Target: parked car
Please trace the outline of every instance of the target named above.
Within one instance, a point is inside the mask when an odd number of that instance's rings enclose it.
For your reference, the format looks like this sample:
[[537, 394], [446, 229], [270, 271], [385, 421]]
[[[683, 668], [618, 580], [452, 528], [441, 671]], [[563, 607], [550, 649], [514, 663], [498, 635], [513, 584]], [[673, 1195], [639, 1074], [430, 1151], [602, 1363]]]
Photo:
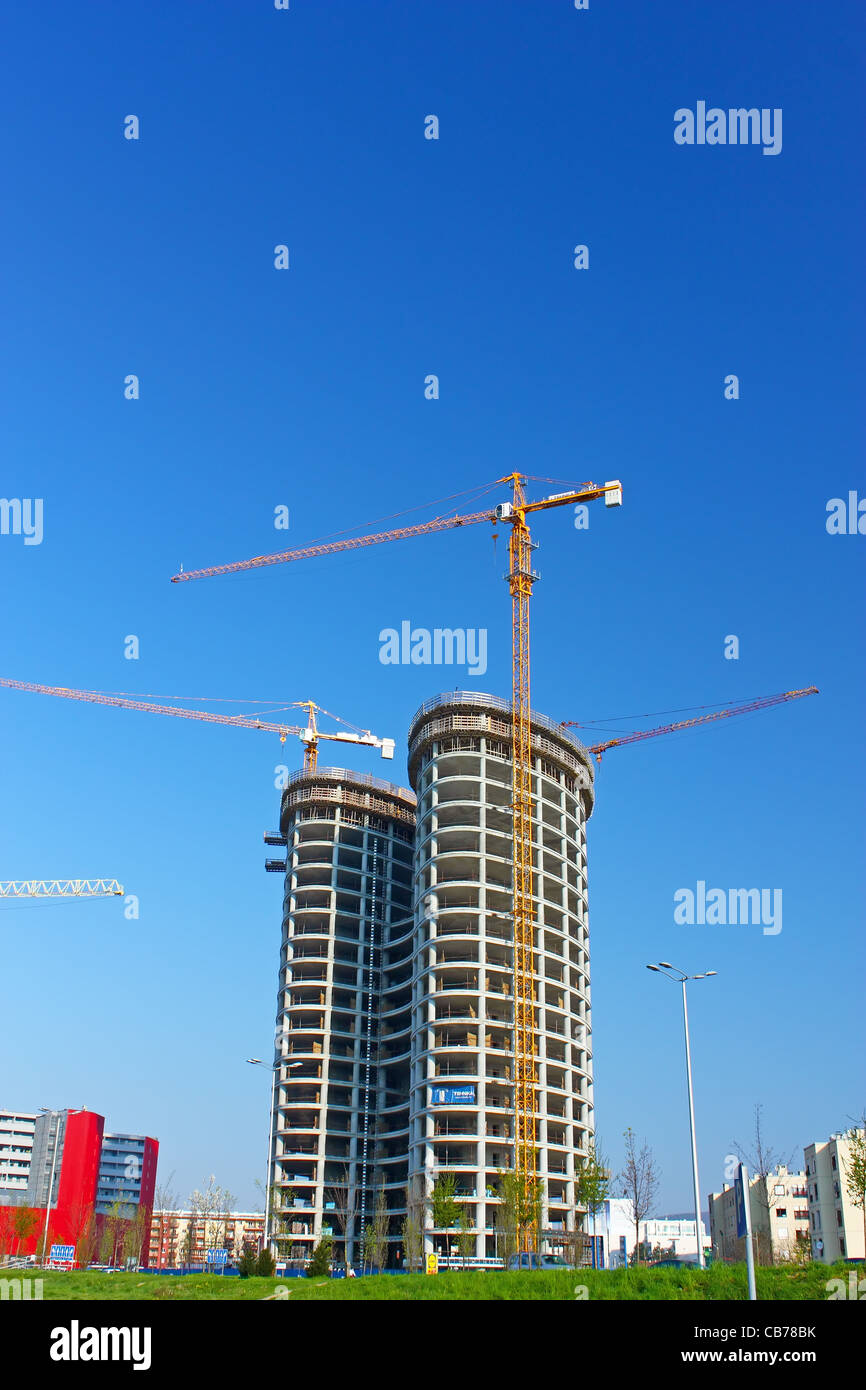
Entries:
[[571, 1268], [563, 1258], [559, 1256], [546, 1254], [539, 1254], [532, 1252], [522, 1252], [511, 1257], [508, 1262], [507, 1270], [555, 1270]]
[[[648, 1267], [662, 1267], [693, 1268], [697, 1269], [699, 1266], [697, 1256], [669, 1256], [658, 1260], [649, 1262]], [[708, 1267], [712, 1262], [712, 1255], [705, 1255], [705, 1265]]]

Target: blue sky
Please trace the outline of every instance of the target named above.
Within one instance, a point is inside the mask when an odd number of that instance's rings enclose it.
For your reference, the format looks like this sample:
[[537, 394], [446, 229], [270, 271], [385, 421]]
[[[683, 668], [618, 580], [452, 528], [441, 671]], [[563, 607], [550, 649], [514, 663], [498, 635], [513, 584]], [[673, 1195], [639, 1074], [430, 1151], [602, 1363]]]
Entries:
[[[623, 479], [624, 507], [593, 506], [585, 532], [564, 508], [537, 518], [532, 703], [550, 716], [634, 728], [637, 716], [817, 685], [821, 697], [609, 753], [599, 771], [589, 853], [597, 1125], [615, 1167], [627, 1124], [652, 1144], [663, 1175], [659, 1211], [689, 1206], [690, 1172], [678, 994], [643, 967], [660, 957], [719, 977], [694, 986], [691, 1007], [702, 1191], [719, 1186], [732, 1138], [748, 1138], [757, 1101], [772, 1145], [793, 1157], [862, 1109], [863, 882], [862, 537], [826, 534], [827, 500], [863, 492], [862, 180], [855, 134], [862, 126], [862, 6], [785, 3], [573, 5], [560, 3], [293, 3], [289, 13], [246, 3], [20, 7], [1, 21], [7, 72], [0, 97], [5, 193], [0, 300], [0, 494], [44, 500], [43, 543], [0, 534], [3, 676], [83, 689], [286, 702], [308, 698], [399, 743], [393, 765], [347, 748], [334, 761], [405, 781], [405, 730], [422, 700], [458, 685], [510, 695], [510, 634], [504, 546], [483, 526], [295, 565], [171, 586], [172, 573], [302, 544], [524, 471], [534, 497], [583, 480]], [[116, 875], [141, 903], [137, 922], [113, 902], [1, 906], [3, 981], [0, 1106], [89, 1105], [114, 1127], [159, 1136], [162, 1173], [183, 1197], [211, 1173], [249, 1206], [265, 1164], [269, 1077], [243, 1059], [269, 1055], [280, 938], [280, 878], [264, 875], [261, 835], [279, 820], [273, 769], [285, 756], [274, 737], [0, 691], [4, 741], [0, 876]], [[406, 619], [417, 627], [487, 628], [490, 669], [474, 681], [459, 669], [381, 665], [378, 633]], [[674, 924], [673, 894], [696, 884], [783, 889], [784, 930]], [[697, 104], [783, 109], [783, 148], [676, 146], [673, 112]], [[126, 374], [140, 376], [140, 400], [123, 399]], [[290, 270], [274, 270], [274, 246], [289, 245]], [[126, 115], [139, 115], [140, 140], [122, 138]], [[589, 246], [589, 270], [573, 268], [574, 245]], [[725, 635], [740, 637], [739, 660], [724, 660]], [[426, 115], [439, 116], [439, 141], [423, 138]], [[278, 505], [290, 508], [290, 531], [273, 528]], [[739, 376], [740, 399], [724, 399], [727, 374]], [[140, 638], [139, 660], [123, 658], [128, 634]], [[423, 395], [429, 373], [440, 377], [439, 400]]]

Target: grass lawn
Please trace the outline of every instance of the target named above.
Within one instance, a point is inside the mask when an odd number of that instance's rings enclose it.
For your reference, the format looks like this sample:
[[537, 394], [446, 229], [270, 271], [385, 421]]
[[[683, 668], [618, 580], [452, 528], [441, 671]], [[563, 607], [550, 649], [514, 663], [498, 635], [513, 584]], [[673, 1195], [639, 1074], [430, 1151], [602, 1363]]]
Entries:
[[[44, 1300], [78, 1301], [129, 1300], [158, 1301], [263, 1300], [285, 1289], [291, 1301], [320, 1300], [388, 1301], [401, 1300], [537, 1300], [574, 1301], [577, 1286], [586, 1286], [588, 1300], [745, 1300], [747, 1294], [746, 1265], [716, 1265], [706, 1270], [669, 1268], [604, 1271], [540, 1271], [536, 1272], [446, 1271], [438, 1275], [367, 1276], [354, 1279], [277, 1279], [226, 1277], [215, 1275], [162, 1276], [133, 1273], [107, 1274], [95, 1271], [37, 1271], [25, 1277], [42, 1279]], [[760, 1268], [755, 1272], [759, 1301], [800, 1300], [827, 1301], [826, 1281], [834, 1277], [846, 1279], [850, 1268], [842, 1263], [833, 1267], [817, 1263], [798, 1269], [788, 1267]], [[0, 1278], [21, 1278], [25, 1271], [1, 1270]]]

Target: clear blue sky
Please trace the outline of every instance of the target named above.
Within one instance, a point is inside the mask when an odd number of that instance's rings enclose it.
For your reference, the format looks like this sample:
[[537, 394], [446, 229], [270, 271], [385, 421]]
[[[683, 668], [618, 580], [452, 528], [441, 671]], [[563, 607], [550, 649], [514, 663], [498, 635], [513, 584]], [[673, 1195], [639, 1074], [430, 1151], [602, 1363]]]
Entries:
[[[551, 716], [635, 727], [621, 718], [818, 685], [821, 697], [608, 754], [599, 773], [589, 852], [597, 1125], [615, 1166], [627, 1124], [652, 1144], [663, 1174], [659, 1211], [688, 1207], [690, 1185], [679, 996], [643, 966], [661, 957], [719, 977], [694, 987], [691, 1011], [703, 1192], [719, 1186], [732, 1138], [747, 1138], [758, 1101], [772, 1145], [794, 1156], [863, 1107], [863, 537], [826, 534], [826, 501], [866, 487], [862, 462], [863, 274], [861, 5], [634, 3], [575, 11], [569, 0], [322, 3], [161, 4], [18, 7], [4, 17], [1, 433], [2, 496], [45, 499], [43, 544], [1, 535], [2, 676], [105, 691], [319, 703], [398, 742], [392, 779], [404, 781], [407, 724], [420, 701], [455, 684], [510, 695], [509, 611], [503, 546], [482, 526], [334, 558], [171, 586], [173, 572], [293, 546], [521, 471], [538, 478], [624, 480], [624, 507], [594, 506], [585, 533], [564, 509], [537, 519], [532, 703]], [[0, 1106], [89, 1105], [117, 1128], [154, 1134], [181, 1197], [212, 1174], [248, 1206], [265, 1163], [269, 1080], [243, 1059], [270, 1055], [280, 935], [281, 879], [264, 875], [262, 833], [278, 823], [280, 743], [268, 736], [0, 691], [3, 739], [0, 876], [115, 875], [141, 900], [138, 922], [113, 902], [1, 906]], [[475, 682], [454, 668], [382, 666], [377, 633], [406, 619], [418, 627], [487, 628], [490, 669]], [[675, 145], [673, 111], [699, 102], [783, 109], [783, 150]], [[674, 924], [673, 893], [702, 879], [710, 886], [783, 889], [784, 930]], [[349, 749], [334, 760], [380, 775], [390, 765]], [[290, 246], [291, 270], [273, 269], [276, 244]], [[140, 376], [141, 400], [124, 400], [126, 374]], [[589, 270], [572, 267], [575, 244], [589, 245]], [[740, 637], [740, 660], [723, 659], [726, 634]], [[122, 138], [126, 115], [139, 115], [140, 140]], [[440, 400], [424, 400], [427, 374], [440, 376]], [[739, 375], [740, 400], [723, 399], [727, 374]], [[273, 530], [277, 505], [290, 508], [290, 531]], [[440, 117], [440, 140], [424, 140], [426, 115]], [[140, 660], [123, 659], [126, 635], [140, 638]]]

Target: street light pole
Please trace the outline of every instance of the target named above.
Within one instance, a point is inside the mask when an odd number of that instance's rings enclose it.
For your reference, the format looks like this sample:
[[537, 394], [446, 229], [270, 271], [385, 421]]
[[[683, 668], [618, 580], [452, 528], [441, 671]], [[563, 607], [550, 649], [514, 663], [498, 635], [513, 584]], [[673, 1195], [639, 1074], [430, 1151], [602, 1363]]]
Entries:
[[[42, 1257], [43, 1265], [47, 1262], [47, 1245], [53, 1190], [58, 1145], [60, 1134], [60, 1117], [65, 1112], [51, 1110], [46, 1107], [41, 1107], [41, 1113], [49, 1115], [57, 1120], [52, 1151], [52, 1164], [47, 1195], [45, 1223], [43, 1233], [43, 1253]], [[67, 1114], [78, 1113], [73, 1111], [66, 1111]]]
[[717, 975], [716, 971], [707, 971], [694, 976], [689, 976], [670, 963], [661, 962], [656, 965], [648, 965], [647, 968], [681, 984], [682, 992], [688, 1098], [693, 1185], [694, 1189], [695, 1218], [698, 1266], [705, 1269], [705, 1260], [701, 1230], [701, 1208], [692, 1075], [688, 1018], [686, 986], [688, 980], [697, 980]]
[[700, 1195], [693, 1090], [686, 990], [686, 979], [682, 980], [683, 1013], [690, 1125], [694, 1194], [696, 1218], [696, 1231], [699, 1268], [705, 1268], [705, 1262], [700, 1221]]

